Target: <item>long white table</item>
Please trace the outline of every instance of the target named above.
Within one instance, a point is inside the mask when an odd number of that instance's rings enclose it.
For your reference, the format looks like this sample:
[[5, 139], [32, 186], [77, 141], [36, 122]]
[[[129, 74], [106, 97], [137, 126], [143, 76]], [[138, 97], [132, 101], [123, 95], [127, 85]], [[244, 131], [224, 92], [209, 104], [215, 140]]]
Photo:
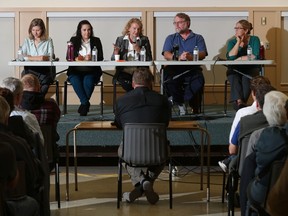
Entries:
[[[274, 61], [272, 60], [254, 60], [250, 61], [244, 60], [227, 61], [217, 60], [211, 60], [191, 61], [171, 61], [161, 60], [157, 60], [155, 61], [154, 62], [155, 66], [160, 66], [162, 67], [166, 65], [210, 65], [208, 66], [215, 65], [222, 65], [226, 66], [231, 65], [261, 65], [262, 68], [260, 73], [262, 73], [259, 75], [265, 76], [264, 65], [270, 65], [274, 63]], [[162, 71], [161, 75], [161, 79], [160, 83], [161, 87], [161, 94], [163, 94], [163, 88], [164, 74]]]
[[8, 62], [9, 67], [10, 66], [104, 66], [102, 67], [109, 66], [152, 66], [154, 61], [112, 61], [104, 60], [104, 61], [56, 61], [12, 61]]

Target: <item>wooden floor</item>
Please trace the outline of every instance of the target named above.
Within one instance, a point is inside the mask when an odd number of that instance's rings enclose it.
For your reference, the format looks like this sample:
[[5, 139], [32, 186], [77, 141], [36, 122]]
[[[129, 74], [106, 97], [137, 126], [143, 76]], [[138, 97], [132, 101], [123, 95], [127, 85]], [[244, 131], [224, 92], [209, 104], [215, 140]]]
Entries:
[[[177, 172], [173, 179], [173, 209], [169, 210], [168, 187], [168, 172], [165, 168], [154, 186], [155, 191], [159, 194], [160, 198], [159, 202], [155, 205], [150, 205], [147, 201], [145, 197], [143, 197], [130, 204], [122, 201], [120, 209], [117, 209], [116, 203], [117, 185], [117, 166], [106, 166], [102, 167], [96, 166], [85, 167], [81, 166], [78, 171], [79, 184], [78, 191], [74, 191], [74, 176], [72, 166], [69, 173], [70, 179], [70, 201], [65, 201], [65, 171], [64, 167], [60, 167], [61, 199], [61, 209], [58, 209], [55, 201], [54, 184], [54, 174], [51, 175], [51, 216], [74, 216], [78, 215], [85, 216], [91, 215], [112, 216], [124, 216], [145, 215], [152, 216], [156, 215], [160, 216], [207, 215], [211, 215], [218, 216], [227, 215], [227, 205], [226, 200], [223, 204], [221, 195], [223, 175], [219, 167], [211, 167], [211, 184], [210, 188], [211, 194], [210, 202], [207, 202], [206, 178], [204, 176], [204, 185], [203, 190], [200, 190], [200, 180], [199, 167], [193, 167], [177, 166]], [[124, 174], [123, 183], [123, 192], [132, 190], [132, 186], [127, 174]], [[238, 208], [235, 215], [240, 215]]]

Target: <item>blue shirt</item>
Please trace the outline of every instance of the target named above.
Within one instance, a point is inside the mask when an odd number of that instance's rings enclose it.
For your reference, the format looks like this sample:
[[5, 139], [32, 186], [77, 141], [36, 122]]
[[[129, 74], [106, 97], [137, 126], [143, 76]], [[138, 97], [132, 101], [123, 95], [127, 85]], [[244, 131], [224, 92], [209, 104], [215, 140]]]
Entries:
[[179, 33], [175, 33], [168, 36], [167, 37], [164, 44], [163, 48], [162, 55], [164, 55], [164, 52], [168, 51], [169, 52], [173, 52], [173, 46], [178, 45], [179, 47], [179, 55], [181, 55], [185, 50], [185, 52], [189, 52], [192, 56], [193, 55], [193, 51], [195, 46], [197, 46], [199, 50], [199, 52], [203, 51], [206, 53], [206, 57], [208, 54], [206, 46], [205, 41], [202, 35], [194, 33], [190, 30], [190, 33], [186, 40], [183, 39]]
[[232, 137], [231, 139], [231, 143], [237, 146], [239, 145], [238, 142], [239, 135], [240, 129], [240, 122], [239, 122], [236, 127]]

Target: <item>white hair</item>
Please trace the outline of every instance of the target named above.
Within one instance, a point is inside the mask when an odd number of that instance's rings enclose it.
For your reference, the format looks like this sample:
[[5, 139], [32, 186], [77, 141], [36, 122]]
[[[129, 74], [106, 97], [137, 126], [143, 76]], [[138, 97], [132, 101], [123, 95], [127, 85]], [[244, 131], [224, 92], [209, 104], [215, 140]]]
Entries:
[[9, 89], [12, 93], [13, 93], [14, 97], [23, 93], [23, 84], [21, 80], [14, 77], [9, 77], [2, 80], [1, 87]]
[[283, 93], [279, 91], [271, 91], [265, 95], [263, 110], [263, 112], [270, 126], [276, 125], [281, 126], [283, 126], [287, 121], [288, 100], [288, 96]]

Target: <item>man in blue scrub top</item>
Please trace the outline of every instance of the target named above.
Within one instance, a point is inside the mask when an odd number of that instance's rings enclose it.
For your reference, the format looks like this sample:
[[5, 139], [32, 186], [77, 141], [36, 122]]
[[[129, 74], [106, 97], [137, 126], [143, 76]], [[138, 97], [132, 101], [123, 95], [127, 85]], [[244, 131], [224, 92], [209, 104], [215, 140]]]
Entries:
[[[191, 107], [194, 114], [199, 113], [202, 98], [202, 93], [205, 81], [202, 73], [202, 69], [200, 65], [170, 65], [164, 67], [164, 90], [172, 100], [174, 104], [178, 105], [181, 116], [187, 114], [186, 105]], [[190, 28], [190, 17], [184, 13], [179, 13], [175, 16], [173, 24], [175, 27], [176, 33], [169, 35], [166, 39], [163, 48], [162, 54], [166, 60], [189, 61], [193, 61], [193, 51], [196, 45], [199, 51], [198, 56], [199, 60], [203, 60], [208, 54], [204, 38], [200, 35], [193, 32]]]

